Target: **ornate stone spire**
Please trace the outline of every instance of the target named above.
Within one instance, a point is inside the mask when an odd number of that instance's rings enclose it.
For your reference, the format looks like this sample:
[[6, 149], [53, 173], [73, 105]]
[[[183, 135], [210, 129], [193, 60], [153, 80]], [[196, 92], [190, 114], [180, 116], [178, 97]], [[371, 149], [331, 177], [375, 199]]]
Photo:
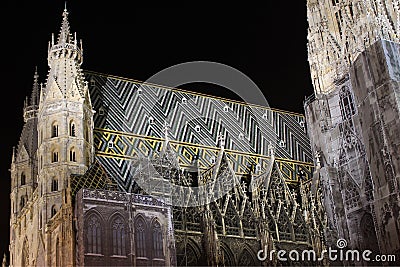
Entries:
[[24, 121], [26, 122], [28, 119], [33, 118], [37, 116], [38, 107], [39, 103], [39, 85], [38, 80], [39, 76], [37, 70], [37, 66], [35, 69], [33, 85], [31, 97], [30, 101], [28, 101], [28, 97], [26, 97], [26, 99], [24, 107]]
[[[62, 21], [60, 30], [56, 44], [54, 41], [54, 35], [49, 43], [48, 54], [48, 64], [50, 68], [47, 81], [46, 82], [46, 87], [41, 96], [41, 101], [45, 101], [51, 95], [51, 101], [57, 101], [61, 98], [67, 98], [72, 99], [79, 95], [80, 98], [84, 98], [87, 91], [83, 73], [81, 67], [80, 67], [83, 61], [82, 43], [78, 46], [76, 35], [72, 36], [70, 32], [70, 27], [68, 19], [68, 10], [65, 8], [62, 14]], [[53, 90], [57, 86], [57, 90], [50, 93], [49, 89]]]
[[39, 103], [39, 84], [38, 79], [39, 77], [37, 69], [37, 65], [35, 68], [34, 79], [33, 86], [33, 90], [32, 91], [30, 105], [33, 106], [38, 105]]
[[73, 39], [71, 34], [70, 33], [70, 28], [68, 20], [68, 13], [69, 15], [65, 5], [65, 8], [62, 15], [63, 17], [60, 32], [58, 38], [57, 44], [61, 44], [72, 43]]

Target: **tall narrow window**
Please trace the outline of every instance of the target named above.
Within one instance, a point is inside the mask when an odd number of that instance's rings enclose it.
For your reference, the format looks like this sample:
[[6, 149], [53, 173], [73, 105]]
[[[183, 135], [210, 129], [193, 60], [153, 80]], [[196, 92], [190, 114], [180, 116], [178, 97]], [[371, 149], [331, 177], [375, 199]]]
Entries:
[[21, 172], [21, 177], [20, 184], [21, 186], [26, 184], [26, 177], [24, 171], [22, 174]]
[[57, 151], [53, 151], [52, 156], [52, 162], [58, 162], [58, 152]]
[[71, 136], [75, 137], [76, 135], [76, 128], [75, 123], [71, 121], [69, 126], [69, 130], [70, 136]]
[[52, 135], [50, 136], [54, 137], [58, 137], [58, 125], [57, 123], [53, 123], [52, 128]]
[[126, 255], [125, 245], [125, 241], [124, 224], [121, 218], [117, 218], [113, 221], [112, 226], [112, 233], [113, 255]]
[[162, 231], [160, 223], [157, 221], [156, 220], [153, 224], [152, 229], [152, 237], [153, 249], [153, 258], [163, 258], [163, 244]]
[[54, 191], [58, 191], [58, 180], [55, 178], [53, 178], [51, 186], [51, 191], [56, 192]]
[[76, 153], [73, 148], [72, 150], [71, 148], [70, 153], [70, 161], [75, 162], [76, 162]]
[[138, 218], [135, 224], [135, 228], [136, 238], [135, 237], [136, 245], [136, 253], [137, 257], [146, 257], [146, 240], [145, 223], [143, 219], [142, 218]]
[[57, 212], [57, 209], [55, 205], [54, 204], [51, 208], [51, 217], [54, 217]]
[[349, 87], [347, 86], [343, 86], [341, 89], [339, 94], [340, 98], [340, 107], [342, 115], [342, 118], [345, 120], [349, 119], [356, 113], [356, 109], [355, 107], [353, 98]]
[[102, 249], [101, 244], [101, 226], [100, 221], [97, 216], [93, 215], [92, 215], [88, 218], [86, 228], [86, 252], [88, 253], [97, 254], [101, 254]]

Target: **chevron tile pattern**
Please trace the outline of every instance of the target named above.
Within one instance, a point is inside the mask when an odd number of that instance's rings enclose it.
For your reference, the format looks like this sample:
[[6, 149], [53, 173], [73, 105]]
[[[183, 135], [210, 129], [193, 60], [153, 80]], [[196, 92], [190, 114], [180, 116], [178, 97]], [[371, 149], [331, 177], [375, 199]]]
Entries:
[[304, 119], [302, 115], [244, 103], [162, 86], [145, 84], [140, 82], [98, 73], [86, 72], [93, 107], [96, 112], [94, 117], [95, 123], [95, 143], [98, 159], [109, 171], [115, 172], [114, 177], [118, 177], [119, 185], [128, 191], [132, 184], [129, 177], [134, 170], [130, 163], [132, 159], [140, 156], [152, 157], [161, 150], [165, 134], [165, 124], [169, 125], [169, 137], [179, 156], [179, 162], [182, 167], [189, 166], [197, 155], [199, 167], [204, 170], [210, 166], [218, 151], [218, 134], [222, 133], [225, 137], [225, 149], [238, 175], [248, 174], [250, 166], [258, 165], [261, 170], [268, 164], [268, 146], [270, 142], [275, 148], [275, 156], [281, 159], [280, 168], [286, 179], [293, 182], [297, 181], [297, 173], [300, 167], [308, 176], [311, 172], [312, 159], [309, 141], [305, 131]]

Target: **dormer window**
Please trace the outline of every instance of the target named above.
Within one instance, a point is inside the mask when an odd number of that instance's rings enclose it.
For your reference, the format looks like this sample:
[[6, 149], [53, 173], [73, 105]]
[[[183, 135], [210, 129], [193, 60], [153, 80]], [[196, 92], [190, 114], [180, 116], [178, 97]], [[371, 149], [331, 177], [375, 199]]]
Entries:
[[52, 138], [57, 137], [58, 137], [58, 125], [55, 121], [52, 125], [52, 132], [51, 136]]
[[21, 173], [21, 177], [20, 184], [21, 186], [26, 184], [26, 177], [25, 173]]
[[72, 121], [71, 120], [69, 127], [69, 132], [70, 136], [75, 137], [76, 135], [76, 126], [74, 122]]

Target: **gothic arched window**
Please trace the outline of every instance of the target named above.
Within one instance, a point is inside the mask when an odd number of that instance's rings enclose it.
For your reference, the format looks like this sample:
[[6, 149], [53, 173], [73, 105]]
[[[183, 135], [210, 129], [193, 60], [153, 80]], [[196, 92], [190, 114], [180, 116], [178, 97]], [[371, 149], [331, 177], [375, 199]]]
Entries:
[[136, 245], [136, 253], [137, 257], [146, 257], [146, 235], [145, 220], [144, 222], [143, 218], [138, 218], [136, 221], [135, 225], [135, 229], [136, 239], [135, 237]]
[[353, 98], [349, 87], [347, 86], [343, 86], [341, 89], [339, 94], [340, 98], [340, 107], [343, 119], [346, 120], [350, 118], [356, 113], [356, 111]]
[[54, 217], [57, 212], [57, 209], [55, 205], [54, 204], [51, 208], [51, 217]]
[[51, 186], [51, 190], [52, 192], [57, 191], [58, 191], [58, 179], [54, 178], [53, 178]]
[[70, 161], [72, 162], [76, 162], [76, 153], [74, 149], [71, 149], [70, 152]]
[[86, 223], [86, 252], [88, 253], [97, 254], [101, 254], [102, 249], [101, 234], [101, 226], [99, 218], [95, 215], [91, 215], [88, 219]]
[[21, 172], [21, 177], [20, 184], [21, 186], [26, 184], [26, 176], [24, 172], [22, 174]]
[[163, 240], [162, 229], [160, 223], [157, 221], [155, 221], [152, 226], [152, 241], [153, 247], [152, 245], [153, 253], [153, 258], [163, 258]]
[[58, 137], [58, 126], [57, 122], [54, 122], [52, 125], [52, 130], [51, 137]]
[[76, 135], [76, 126], [74, 122], [72, 121], [71, 120], [69, 127], [69, 132], [70, 136], [71, 136], [75, 137]]
[[53, 162], [58, 162], [59, 157], [58, 156], [58, 152], [57, 151], [53, 151], [52, 156], [52, 162], [55, 163]]
[[124, 255], [126, 254], [125, 243], [125, 237], [124, 224], [123, 220], [119, 217], [118, 217], [112, 221], [112, 237], [113, 251], [113, 255]]

